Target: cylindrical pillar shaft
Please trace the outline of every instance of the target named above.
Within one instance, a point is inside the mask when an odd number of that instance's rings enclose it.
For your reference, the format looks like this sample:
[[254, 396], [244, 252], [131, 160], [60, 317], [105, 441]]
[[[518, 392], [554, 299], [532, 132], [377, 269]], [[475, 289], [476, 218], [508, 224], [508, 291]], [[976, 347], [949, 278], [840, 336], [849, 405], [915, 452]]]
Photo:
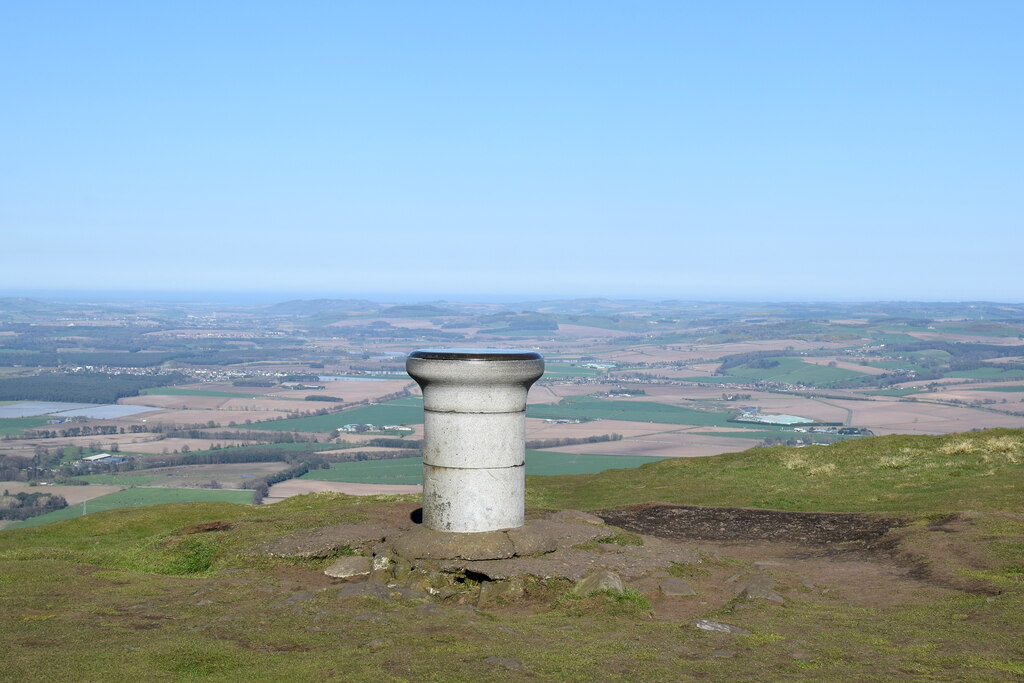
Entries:
[[490, 531], [523, 526], [525, 509], [525, 411], [528, 388], [543, 374], [544, 362], [538, 353], [495, 349], [425, 349], [412, 352], [407, 361], [408, 374], [421, 386], [424, 400], [424, 460], [423, 525], [436, 530], [463, 533]]

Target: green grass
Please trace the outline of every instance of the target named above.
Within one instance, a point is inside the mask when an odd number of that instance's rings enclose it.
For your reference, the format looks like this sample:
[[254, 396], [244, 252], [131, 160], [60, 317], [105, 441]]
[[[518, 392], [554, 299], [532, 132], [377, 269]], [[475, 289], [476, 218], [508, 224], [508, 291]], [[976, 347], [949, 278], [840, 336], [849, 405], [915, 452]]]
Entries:
[[131, 488], [93, 499], [84, 504], [78, 504], [13, 524], [8, 529], [15, 529], [37, 526], [82, 516], [83, 508], [89, 516], [94, 513], [124, 508], [156, 505], [168, 503], [223, 501], [243, 504], [252, 502], [252, 491], [204, 489], [140, 488]]
[[979, 321], [966, 324], [939, 324], [933, 325], [937, 330], [947, 334], [952, 334], [974, 336], [1017, 337], [1023, 332], [1019, 325], [1009, 325], [1001, 323]]
[[753, 368], [743, 365], [726, 370], [729, 376], [751, 382], [762, 381], [795, 384], [799, 383], [811, 385], [822, 386], [837, 382], [864, 377], [866, 374], [842, 368], [832, 367], [805, 362], [798, 358], [781, 356], [764, 360], [778, 361], [779, 365], [769, 368]]
[[920, 343], [921, 339], [904, 333], [892, 332], [875, 332], [870, 335], [874, 344], [909, 344]]
[[[948, 556], [968, 574], [977, 558], [992, 558], [1002, 579], [997, 594], [956, 593], [927, 600], [890, 596], [896, 603], [859, 606], [855, 595], [790, 587], [786, 604], [734, 601], [722, 607], [703, 606], [704, 589], [729, 559], [677, 566], [698, 592], [682, 617], [652, 616], [650, 603], [638, 593], [557, 599], [551, 608], [473, 610], [428, 599], [341, 598], [320, 573], [324, 562], [283, 560], [251, 554], [257, 544], [288, 533], [335, 524], [365, 521], [391, 498], [313, 494], [266, 506], [199, 503], [116, 509], [34, 528], [0, 532], [0, 651], [4, 651], [4, 680], [162, 680], [345, 681], [614, 680], [1015, 681], [1024, 676], [1024, 581], [1024, 520], [1020, 513], [1024, 431], [994, 430], [940, 437], [884, 437], [823, 448], [761, 449], [733, 455], [659, 462], [638, 469], [587, 476], [529, 478], [530, 499], [547, 506], [603, 508], [633, 500], [904, 513], [919, 520], [911, 531], [952, 510], [970, 510], [980, 535], [954, 538], [969, 545]], [[695, 615], [742, 626], [751, 636], [704, 633], [687, 624]], [[215, 520], [225, 523], [222, 532], [188, 534], [189, 526]]]
[[585, 396], [567, 399], [561, 404], [538, 404], [528, 406], [527, 417], [551, 419], [603, 419], [703, 426], [736, 427], [728, 420], [738, 413], [728, 413], [704, 411], [655, 402], [639, 400], [608, 400]]
[[977, 390], [990, 391], [1013, 393], [1019, 393], [1024, 392], [1024, 385], [1014, 385], [1016, 386], [993, 387], [981, 388]]
[[417, 397], [407, 397], [380, 404], [356, 408], [326, 415], [262, 422], [245, 426], [249, 429], [281, 431], [326, 433], [339, 428], [346, 424], [373, 424], [377, 426], [388, 424], [406, 425], [421, 424], [423, 420], [422, 398]]
[[531, 478], [530, 485], [544, 506], [585, 509], [623, 505], [653, 500], [698, 505], [751, 507], [803, 511], [914, 513], [971, 510], [1020, 511], [1020, 495], [1024, 488], [1024, 431], [1002, 429], [938, 437], [922, 436], [891, 436], [843, 441], [830, 445], [797, 449], [781, 447], [761, 448], [709, 458], [668, 459], [632, 470], [613, 470], [590, 476]]
[[952, 371], [944, 374], [945, 377], [950, 377], [976, 379], [1007, 380], [1015, 380], [1024, 379], [1024, 370], [1004, 370], [1000, 368], [992, 367], [984, 367], [971, 370]]
[[45, 426], [50, 418], [44, 417], [22, 417], [18, 418], [0, 418], [0, 436], [16, 436], [21, 434], [27, 429], [38, 427]]
[[[393, 484], [422, 484], [422, 459], [410, 458], [334, 463], [329, 470], [312, 470], [300, 478], [323, 481], [340, 481], [362, 483]], [[612, 468], [633, 468], [661, 460], [656, 457], [571, 454], [534, 450], [527, 450], [526, 455], [526, 471], [528, 475], [548, 476], [570, 474], [583, 474], [600, 472]]]

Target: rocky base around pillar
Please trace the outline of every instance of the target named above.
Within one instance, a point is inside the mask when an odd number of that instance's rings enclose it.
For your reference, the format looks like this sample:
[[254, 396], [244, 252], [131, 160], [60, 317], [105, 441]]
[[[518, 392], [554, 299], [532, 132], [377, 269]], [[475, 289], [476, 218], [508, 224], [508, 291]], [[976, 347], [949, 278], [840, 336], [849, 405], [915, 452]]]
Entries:
[[[456, 605], [474, 605], [481, 608], [543, 606], [600, 593], [663, 601], [690, 600], [697, 594], [685, 577], [708, 572], [702, 564], [708, 559], [701, 553], [672, 541], [634, 534], [609, 525], [593, 514], [576, 511], [561, 511], [534, 516], [520, 528], [480, 533], [452, 533], [436, 531], [404, 519], [389, 524], [378, 522], [329, 526], [284, 537], [260, 547], [259, 554], [324, 562], [324, 574], [343, 584], [342, 593], [382, 598], [394, 595], [405, 598], [416, 597]], [[735, 591], [747, 598], [774, 597], [768, 575], [759, 573], [756, 586], [737, 585]]]

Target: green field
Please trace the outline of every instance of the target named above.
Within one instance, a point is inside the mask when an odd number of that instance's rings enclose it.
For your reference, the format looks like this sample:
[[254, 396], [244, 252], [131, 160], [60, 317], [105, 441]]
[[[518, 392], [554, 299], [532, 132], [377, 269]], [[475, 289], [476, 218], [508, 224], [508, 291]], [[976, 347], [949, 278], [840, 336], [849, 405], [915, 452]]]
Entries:
[[912, 344], [922, 342], [919, 338], [904, 333], [894, 332], [875, 332], [870, 335], [874, 343], [879, 344]]
[[44, 426], [47, 424], [49, 418], [45, 417], [21, 417], [19, 418], [0, 418], [0, 436], [19, 435], [26, 429]]
[[971, 370], [952, 371], [944, 374], [945, 377], [965, 378], [974, 379], [1007, 380], [1015, 380], [1024, 379], [1024, 370], [1004, 370], [1000, 368], [992, 367], [984, 367]]
[[546, 362], [545, 367], [544, 378], [559, 377], [596, 377], [601, 376], [605, 372], [597, 368], [584, 367], [568, 363], [554, 362]]
[[743, 366], [731, 368], [726, 371], [729, 376], [750, 382], [765, 381], [795, 384], [799, 383], [820, 386], [842, 381], [864, 377], [866, 374], [842, 368], [807, 363], [798, 358], [781, 356], [764, 359], [770, 361], [777, 361], [779, 365], [769, 368], [754, 368]]
[[147, 506], [168, 503], [203, 502], [226, 502], [246, 504], [252, 503], [253, 491], [214, 489], [131, 488], [125, 490], [98, 497], [83, 504], [70, 505], [66, 508], [12, 524], [7, 529], [16, 529], [36, 526], [83, 516], [83, 509], [88, 514], [122, 508]]
[[264, 422], [247, 425], [247, 429], [257, 429], [277, 431], [310, 432], [329, 432], [346, 424], [373, 424], [379, 426], [387, 424], [408, 425], [423, 423], [422, 399], [418, 397], [406, 397], [375, 405], [365, 406], [326, 415]]
[[[312, 470], [300, 478], [323, 481], [339, 481], [361, 483], [392, 484], [422, 484], [422, 459], [418, 458], [408, 458], [340, 463], [334, 463], [330, 470]], [[527, 475], [546, 476], [569, 474], [588, 474], [616, 468], [633, 468], [662, 459], [654, 457], [572, 454], [533, 450], [527, 450], [526, 455], [526, 471]]]
[[887, 370], [910, 370], [919, 373], [929, 372], [929, 369], [913, 361], [908, 360], [906, 361], [879, 361], [867, 363], [869, 367]]
[[922, 393], [922, 389], [885, 389], [883, 390], [860, 392], [866, 395], [903, 397], [911, 394]]
[[593, 397], [568, 398], [564, 404], [541, 404], [528, 406], [527, 417], [550, 419], [601, 419], [705, 426], [736, 427], [728, 421], [735, 413], [728, 413], [703, 411], [661, 403], [637, 400], [606, 400]]
[[900, 355], [912, 358], [920, 358], [937, 360], [942, 361], [948, 361], [952, 356], [948, 351], [937, 349], [926, 349], [919, 351], [901, 351]]
[[1017, 393], [1024, 392], [1024, 385], [1013, 385], [1015, 386], [995, 387], [991, 387], [978, 389], [984, 391], [993, 391], [1000, 392]]

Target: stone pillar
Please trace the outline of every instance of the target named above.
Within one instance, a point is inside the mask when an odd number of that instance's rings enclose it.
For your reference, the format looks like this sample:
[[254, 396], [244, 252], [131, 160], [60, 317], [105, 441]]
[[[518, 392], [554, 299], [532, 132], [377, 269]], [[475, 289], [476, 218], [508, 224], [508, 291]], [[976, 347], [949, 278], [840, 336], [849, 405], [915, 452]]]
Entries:
[[544, 372], [544, 362], [539, 353], [496, 349], [425, 349], [412, 352], [407, 361], [407, 372], [422, 388], [424, 403], [424, 444], [423, 524], [434, 530], [460, 533], [481, 532], [520, 527], [524, 522], [525, 494], [525, 416], [527, 391]]

